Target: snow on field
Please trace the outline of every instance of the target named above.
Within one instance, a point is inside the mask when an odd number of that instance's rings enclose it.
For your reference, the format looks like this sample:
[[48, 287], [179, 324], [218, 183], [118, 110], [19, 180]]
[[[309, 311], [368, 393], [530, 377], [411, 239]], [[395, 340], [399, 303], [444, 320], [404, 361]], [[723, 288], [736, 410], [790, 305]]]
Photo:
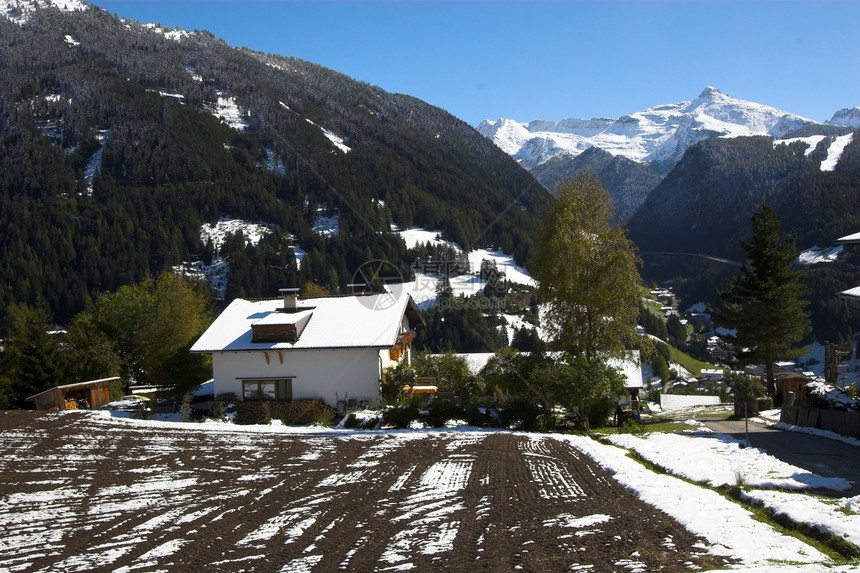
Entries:
[[537, 286], [536, 281], [529, 275], [527, 270], [517, 265], [514, 261], [513, 256], [506, 254], [499, 250], [476, 249], [468, 253], [470, 264], [473, 272], [477, 272], [481, 266], [481, 262], [486, 259], [495, 262], [499, 271], [505, 274], [505, 278], [510, 281], [515, 283], [533, 286]]
[[[67, 434], [52, 456], [33, 445], [48, 437], [48, 426], [3, 431], [0, 469], [28, 486], [0, 496], [0, 570], [29, 571], [36, 564], [63, 571], [161, 569], [176, 562], [215, 530], [220, 535], [214, 545], [204, 545], [206, 562], [221, 570], [267, 569], [273, 550], [290, 558], [280, 562], [283, 571], [317, 571], [333, 538], [339, 540], [339, 569], [368, 567], [366, 548], [374, 542], [379, 551], [375, 571], [417, 569], [420, 555], [435, 559], [452, 553], [465, 537], [477, 546], [476, 560], [491, 551], [499, 555], [499, 542], [520, 543], [516, 557], [544, 547], [519, 534], [516, 514], [493, 514], [501, 500], [491, 492], [521, 493], [529, 504], [556, 508], [536, 523], [553, 534], [543, 542], [560, 547], [602, 535], [609, 543], [604, 530], [616, 523], [635, 523], [622, 513], [574, 510], [591, 499], [583, 485], [613, 481], [575, 462], [568, 454], [576, 450], [592, 458], [637, 497], [674, 518], [706, 543], [699, 550], [742, 560], [733, 569], [764, 571], [857, 571], [850, 566], [834, 567], [827, 557], [798, 539], [779, 533], [736, 503], [705, 487], [652, 471], [627, 456], [626, 450], [582, 436], [475, 430], [364, 431], [302, 427], [172, 423], [112, 418], [108, 412], [72, 412], [56, 415], [57, 422], [81, 430]], [[852, 542], [860, 544], [860, 498], [824, 500], [794, 493], [752, 490], [747, 498]], [[705, 450], [691, 462], [713, 469], [730, 463], [731, 450], [706, 444], [720, 439], [687, 435], [679, 442], [657, 439], [668, 450]], [[497, 473], [509, 465], [494, 449], [475, 449], [503, 436], [513, 436], [523, 474]], [[742, 466], [750, 478], [784, 470], [753, 450]], [[627, 559], [614, 559], [618, 570], [649, 570], [633, 546]], [[380, 479], [386, 480], [362, 512], [353, 505]], [[672, 456], [664, 461], [671, 470], [691, 464]], [[505, 515], [513, 519], [503, 533], [495, 528]], [[300, 440], [274, 441], [280, 433], [301, 436]], [[122, 468], [105, 467], [106, 459], [121, 460]], [[567, 560], [579, 570], [597, 565]], [[392, 466], [398, 456], [412, 462]], [[671, 550], [675, 542], [669, 536], [663, 545]], [[110, 435], [123, 436], [120, 441], [105, 440]], [[100, 448], [89, 449], [98, 435]], [[424, 454], [406, 456], [418, 447]], [[70, 552], [69, 540], [79, 540]]]
[[223, 245], [228, 235], [235, 234], [241, 232], [246, 240], [246, 244], [252, 245], [256, 245], [262, 237], [270, 233], [271, 229], [269, 225], [256, 223], [238, 219], [233, 219], [222, 217], [216, 224], [204, 224], [201, 228], [201, 239], [204, 244], [211, 240], [215, 251], [219, 251]]
[[[742, 559], [744, 569], [775, 570], [770, 562], [801, 564], [828, 563], [828, 558], [812, 547], [792, 537], [780, 534], [768, 525], [756, 520], [752, 513], [716, 492], [668, 475], [656, 474], [627, 456], [625, 449], [601, 444], [584, 436], [559, 436], [558, 439], [567, 440], [600, 464], [628, 489], [634, 492], [640, 499], [661, 509], [684, 525], [695, 534], [703, 536], [713, 544], [709, 550], [717, 554], [734, 556]], [[790, 565], [785, 571], [797, 571], [796, 565]]]
[[[478, 249], [468, 252], [469, 263], [472, 272], [478, 272], [484, 259], [495, 262], [499, 271], [505, 273], [506, 279], [516, 283], [535, 286], [536, 283], [526, 270], [515, 263], [513, 257], [499, 250]], [[455, 243], [441, 238], [442, 230], [430, 231], [415, 227], [400, 231], [394, 224], [391, 230], [401, 236], [406, 244], [407, 248], [415, 248], [417, 245], [427, 243], [438, 246], [448, 246], [462, 253], [462, 248]]]
[[753, 490], [741, 493], [744, 499], [764, 505], [778, 514], [786, 516], [793, 521], [809, 525], [824, 533], [840, 537], [860, 548], [860, 496], [844, 499], [836, 499], [817, 497], [801, 493], [765, 490]]
[[184, 38], [190, 37], [190, 32], [177, 28], [173, 29], [154, 23], [143, 24], [143, 27], [151, 30], [162, 35], [166, 38], [174, 41], [179, 42]]
[[[487, 260], [494, 261], [499, 272], [504, 273], [506, 279], [515, 283], [533, 286], [537, 285], [536, 281], [530, 277], [527, 270], [514, 263], [513, 257], [498, 250], [477, 249], [467, 253], [471, 272], [448, 277], [454, 297], [470, 297], [484, 291], [487, 282], [478, 276], [482, 261]], [[409, 293], [422, 309], [435, 305], [436, 300], [436, 286], [439, 279], [437, 275], [424, 272], [419, 269], [414, 269], [414, 280], [397, 286], [400, 292]], [[396, 225], [392, 225], [391, 230], [402, 237], [408, 249], [414, 248], [421, 244], [450, 247], [457, 252], [462, 252], [460, 245], [441, 238], [441, 230], [430, 231], [415, 227], [401, 231]], [[522, 325], [518, 317], [508, 320], [508, 338], [512, 337], [513, 329]]]
[[31, 14], [38, 9], [43, 9], [49, 6], [53, 6], [63, 11], [69, 12], [78, 11], [86, 11], [89, 7], [87, 4], [78, 0], [32, 0], [26, 1], [16, 0], [0, 0], [0, 15], [4, 16], [12, 22], [22, 26], [28, 22]]
[[326, 215], [327, 209], [326, 205], [322, 205], [317, 208], [315, 216], [315, 221], [312, 227], [312, 229], [315, 233], [328, 238], [337, 236], [339, 232], [339, 215], [335, 213], [331, 215]]
[[611, 443], [636, 452], [649, 462], [668, 469], [670, 473], [697, 482], [714, 486], [727, 485], [745, 485], [756, 488], [797, 490], [812, 488], [824, 488], [836, 491], [846, 491], [852, 487], [844, 478], [826, 478], [786, 463], [756, 448], [741, 448], [743, 442], [725, 434], [702, 433], [692, 434], [651, 433], [641, 437], [627, 434], [614, 435], [606, 437]]
[[404, 230], [400, 230], [396, 225], [392, 225], [391, 230], [401, 236], [409, 249], [415, 248], [417, 245], [427, 243], [437, 246], [449, 246], [457, 250], [460, 250], [459, 246], [451, 242], [441, 238], [442, 230], [432, 231], [428, 231], [424, 229], [416, 227]]

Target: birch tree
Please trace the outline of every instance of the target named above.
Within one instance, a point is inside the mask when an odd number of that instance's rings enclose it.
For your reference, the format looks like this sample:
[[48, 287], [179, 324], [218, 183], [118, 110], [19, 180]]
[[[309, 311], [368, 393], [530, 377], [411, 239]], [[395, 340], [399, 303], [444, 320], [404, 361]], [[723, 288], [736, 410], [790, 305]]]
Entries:
[[560, 186], [555, 204], [542, 223], [532, 268], [534, 276], [540, 283], [541, 300], [547, 304], [544, 320], [546, 326], [567, 351], [575, 355], [583, 354], [590, 359], [597, 355], [622, 357], [638, 345], [635, 329], [641, 295], [638, 268], [640, 261], [631, 242], [622, 228], [612, 226], [612, 200], [596, 176], [582, 174]]

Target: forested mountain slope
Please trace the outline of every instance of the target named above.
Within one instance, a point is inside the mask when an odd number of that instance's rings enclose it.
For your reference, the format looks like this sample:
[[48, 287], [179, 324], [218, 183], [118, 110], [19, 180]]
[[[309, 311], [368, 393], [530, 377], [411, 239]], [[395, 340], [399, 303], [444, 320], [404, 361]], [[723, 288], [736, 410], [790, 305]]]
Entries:
[[[409, 260], [404, 243], [389, 230], [391, 224], [439, 229], [465, 248], [494, 245], [510, 250], [521, 264], [529, 252], [535, 215], [551, 201], [549, 193], [511, 158], [461, 120], [414, 98], [390, 93], [305, 61], [234, 48], [206, 32], [185, 32], [121, 20], [96, 7], [67, 11], [37, 2], [6, 2], [0, 13], [0, 285], [0, 319], [11, 303], [45, 304], [60, 322], [85, 306], [95, 294], [154, 275], [181, 262], [209, 256], [212, 248], [200, 242], [200, 225], [228, 216], [266, 223], [276, 229], [253, 250], [233, 241], [229, 294], [268, 297], [279, 287], [315, 282], [336, 290], [349, 283], [356, 268], [368, 259], [387, 259], [405, 268]], [[319, 214], [339, 217], [338, 234], [326, 237], [312, 230]], [[289, 246], [294, 241], [309, 254], [299, 271]]]
[[661, 182], [661, 177], [647, 165], [639, 163], [622, 156], [614, 156], [608, 152], [597, 147], [592, 147], [576, 156], [564, 155], [556, 156], [543, 163], [532, 168], [531, 172], [547, 188], [554, 191], [559, 182], [571, 178], [580, 172], [587, 171], [599, 177], [614, 200], [615, 223], [626, 225], [629, 220], [639, 209], [649, 194]]
[[[751, 213], [763, 202], [768, 202], [781, 217], [783, 230], [797, 230], [797, 245], [802, 249], [815, 245], [832, 245], [834, 239], [860, 230], [860, 136], [848, 128], [839, 128], [838, 134], [788, 142], [778, 141], [768, 136], [707, 139], [690, 148], [668, 176], [654, 189], [629, 224], [630, 236], [644, 252], [678, 252], [699, 253], [742, 260], [743, 253], [738, 240], [748, 238]], [[838, 141], [846, 143], [837, 162], [828, 159]]]

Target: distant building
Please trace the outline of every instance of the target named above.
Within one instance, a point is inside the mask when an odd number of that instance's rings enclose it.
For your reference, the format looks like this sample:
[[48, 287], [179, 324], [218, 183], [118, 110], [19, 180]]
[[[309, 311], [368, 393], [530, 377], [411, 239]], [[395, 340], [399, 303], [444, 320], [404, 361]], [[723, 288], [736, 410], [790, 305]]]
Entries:
[[795, 361], [778, 361], [774, 363], [774, 373], [793, 372], [797, 367]]
[[723, 371], [720, 369], [708, 369], [704, 368], [701, 370], [700, 381], [718, 381], [722, 380], [723, 376]]

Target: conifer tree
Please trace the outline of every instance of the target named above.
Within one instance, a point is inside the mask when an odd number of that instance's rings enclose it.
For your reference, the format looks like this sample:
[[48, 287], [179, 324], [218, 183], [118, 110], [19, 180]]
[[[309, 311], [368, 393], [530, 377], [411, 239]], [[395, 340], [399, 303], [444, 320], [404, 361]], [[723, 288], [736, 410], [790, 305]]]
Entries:
[[786, 236], [780, 233], [780, 218], [766, 202], [752, 215], [752, 242], [740, 242], [747, 254], [741, 273], [732, 279], [725, 290], [720, 292], [721, 302], [715, 310], [714, 320], [723, 327], [737, 331], [731, 338], [740, 351], [739, 358], [747, 363], [763, 361], [765, 365], [768, 395], [775, 398], [774, 360], [799, 354], [792, 346], [801, 340], [810, 330], [809, 316], [805, 309], [808, 289], [800, 282], [799, 273], [790, 267], [797, 258], [795, 231]]
[[60, 385], [66, 382], [62, 368], [58, 342], [55, 336], [49, 333], [50, 325], [50, 316], [44, 307], [33, 308], [22, 305], [15, 305], [10, 310], [12, 333], [9, 350], [3, 361], [3, 377], [7, 378], [10, 404], [16, 407], [27, 407], [26, 398], [56, 385]]

